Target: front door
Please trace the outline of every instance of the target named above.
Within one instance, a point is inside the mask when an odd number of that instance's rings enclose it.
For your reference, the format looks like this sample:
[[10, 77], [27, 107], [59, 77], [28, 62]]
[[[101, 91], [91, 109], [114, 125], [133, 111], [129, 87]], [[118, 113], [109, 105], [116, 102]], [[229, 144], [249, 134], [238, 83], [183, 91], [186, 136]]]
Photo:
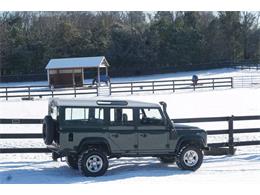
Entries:
[[140, 153], [153, 153], [154, 151], [163, 152], [169, 150], [169, 131], [165, 124], [163, 115], [162, 114], [160, 109], [156, 108], [141, 108], [139, 111], [139, 124], [137, 129], [138, 135], [138, 148]]

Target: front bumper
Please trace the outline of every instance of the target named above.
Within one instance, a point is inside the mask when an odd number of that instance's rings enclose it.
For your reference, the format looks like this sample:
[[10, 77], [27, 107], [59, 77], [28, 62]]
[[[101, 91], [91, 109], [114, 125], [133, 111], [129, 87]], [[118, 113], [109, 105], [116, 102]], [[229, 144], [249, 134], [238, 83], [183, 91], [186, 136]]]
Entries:
[[210, 147], [206, 146], [204, 146], [203, 148], [202, 146], [202, 150], [209, 151], [210, 151]]

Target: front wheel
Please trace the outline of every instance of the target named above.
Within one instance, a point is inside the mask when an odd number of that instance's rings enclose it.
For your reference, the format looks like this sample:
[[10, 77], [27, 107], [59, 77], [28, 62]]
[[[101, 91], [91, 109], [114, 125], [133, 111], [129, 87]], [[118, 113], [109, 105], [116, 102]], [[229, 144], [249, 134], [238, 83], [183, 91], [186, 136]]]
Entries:
[[108, 161], [107, 157], [103, 152], [96, 150], [90, 150], [81, 154], [78, 161], [78, 167], [81, 173], [86, 176], [95, 177], [104, 175], [107, 170], [108, 166]]
[[177, 164], [178, 167], [184, 170], [189, 170], [196, 171], [201, 165], [203, 161], [203, 154], [202, 150], [194, 146], [186, 146], [182, 148], [179, 153], [176, 164]]

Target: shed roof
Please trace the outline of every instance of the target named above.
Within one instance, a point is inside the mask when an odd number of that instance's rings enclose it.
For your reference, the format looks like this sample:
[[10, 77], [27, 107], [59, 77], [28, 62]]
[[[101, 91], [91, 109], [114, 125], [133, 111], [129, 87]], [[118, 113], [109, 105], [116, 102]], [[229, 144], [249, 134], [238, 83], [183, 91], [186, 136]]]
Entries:
[[47, 63], [46, 69], [60, 69], [77, 68], [90, 68], [105, 67], [109, 66], [109, 65], [105, 57], [103, 56], [98, 56], [96, 57], [85, 57], [69, 58], [51, 59], [48, 64]]

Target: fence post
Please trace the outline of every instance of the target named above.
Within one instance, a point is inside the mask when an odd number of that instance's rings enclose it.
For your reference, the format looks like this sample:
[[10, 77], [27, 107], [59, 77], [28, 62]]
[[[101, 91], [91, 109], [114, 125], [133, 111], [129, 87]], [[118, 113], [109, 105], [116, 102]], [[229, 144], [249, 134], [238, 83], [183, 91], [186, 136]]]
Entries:
[[30, 89], [30, 85], [28, 88], [28, 95], [30, 101], [31, 98]]
[[112, 86], [110, 81], [109, 83], [109, 95], [113, 94], [112, 93], [112, 89], [111, 88]]
[[214, 91], [215, 85], [215, 79], [213, 77], [212, 82], [213, 87], [212, 85]]
[[172, 90], [173, 88], [173, 92], [175, 92], [175, 84], [174, 79], [172, 82], [173, 86]]
[[231, 88], [235, 87], [233, 85], [233, 77], [231, 77]]
[[8, 88], [6, 86], [5, 90], [6, 88], [6, 100], [8, 100]]
[[53, 88], [52, 86], [51, 89], [52, 99], [54, 97]]
[[131, 94], [133, 94], [133, 83], [131, 81]]
[[73, 85], [74, 91], [74, 97], [76, 97], [76, 89], [75, 85]]
[[154, 95], [154, 80], [152, 83], [152, 91]]
[[228, 137], [229, 137], [228, 143], [229, 147], [229, 153], [230, 155], [234, 155], [235, 150], [234, 149], [234, 138], [233, 125], [233, 121], [234, 117], [233, 115], [229, 118], [228, 125], [229, 133]]

